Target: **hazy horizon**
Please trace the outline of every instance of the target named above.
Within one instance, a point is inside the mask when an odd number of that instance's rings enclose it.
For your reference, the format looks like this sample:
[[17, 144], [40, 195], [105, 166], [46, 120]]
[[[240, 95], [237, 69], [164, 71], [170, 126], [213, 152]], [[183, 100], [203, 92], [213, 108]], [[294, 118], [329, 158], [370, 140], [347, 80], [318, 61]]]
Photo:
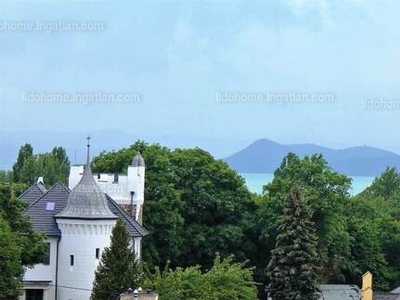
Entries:
[[149, 143], [158, 143], [171, 149], [178, 148], [190, 148], [199, 147], [209, 152], [218, 159], [223, 159], [247, 147], [258, 140], [266, 139], [284, 146], [304, 144], [315, 145], [331, 149], [337, 150], [361, 146], [366, 146], [392, 152], [400, 156], [400, 154], [388, 149], [376, 147], [372, 145], [351, 145], [343, 147], [330, 147], [326, 145], [317, 143], [285, 143], [265, 137], [254, 140], [247, 140], [209, 139], [205, 137], [163, 136], [148, 138], [117, 130], [102, 130], [104, 131], [80, 132], [55, 132], [51, 131], [45, 132], [12, 132], [7, 134], [0, 132], [0, 142], [3, 146], [0, 151], [0, 169], [6, 170], [11, 168], [16, 159], [20, 147], [25, 143], [30, 143], [34, 149], [34, 153], [40, 153], [49, 151], [56, 146], [61, 146], [65, 148], [72, 164], [77, 164], [84, 163], [86, 158], [86, 136], [89, 134], [92, 138], [92, 154], [97, 155], [102, 151], [108, 151], [117, 150], [129, 146], [138, 140], [142, 140]]
[[400, 143], [393, 137], [400, 126], [399, 68], [400, 42], [398, 13], [400, 3], [350, 0], [221, 1], [191, 1], [77, 2], [43, 1], [32, 3], [25, 1], [3, 1], [0, 13], [0, 87], [1, 153], [17, 150], [22, 142], [31, 142], [38, 151], [46, 145], [59, 145], [74, 136], [74, 145], [65, 145], [71, 151], [83, 151], [84, 135], [105, 131], [122, 132], [120, 140], [111, 139], [113, 148], [125, 146], [139, 138], [173, 147], [202, 147], [218, 157], [223, 157], [241, 149], [257, 139], [267, 138], [283, 144], [311, 143], [333, 148], [368, 145], [400, 154]]

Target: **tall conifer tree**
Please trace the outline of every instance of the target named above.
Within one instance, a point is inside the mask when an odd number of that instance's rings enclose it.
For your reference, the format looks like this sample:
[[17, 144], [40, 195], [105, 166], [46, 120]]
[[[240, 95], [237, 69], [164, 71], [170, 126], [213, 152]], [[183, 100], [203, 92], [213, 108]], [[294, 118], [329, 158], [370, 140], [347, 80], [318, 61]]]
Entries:
[[317, 272], [317, 250], [316, 252], [317, 238], [315, 232], [315, 225], [311, 220], [312, 212], [302, 197], [298, 188], [293, 186], [285, 202], [283, 212], [279, 220], [278, 234], [275, 248], [272, 252], [272, 257], [268, 266], [268, 276], [270, 280], [269, 289], [269, 293], [273, 300], [311, 300], [318, 299]]
[[112, 233], [111, 240], [111, 245], [105, 249], [101, 257], [101, 261], [96, 271], [93, 289], [92, 291], [91, 300], [116, 300], [120, 294], [126, 291], [130, 288], [134, 289], [139, 287], [139, 281], [141, 276], [141, 272], [133, 250], [130, 248], [130, 240], [128, 232], [123, 222], [119, 219], [118, 219]]

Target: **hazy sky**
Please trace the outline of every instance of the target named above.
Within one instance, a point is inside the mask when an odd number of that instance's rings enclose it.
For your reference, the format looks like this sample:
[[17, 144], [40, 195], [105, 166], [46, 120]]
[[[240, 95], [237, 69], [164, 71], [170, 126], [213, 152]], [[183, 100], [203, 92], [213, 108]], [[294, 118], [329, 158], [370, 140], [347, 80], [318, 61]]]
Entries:
[[[0, 7], [0, 118], [2, 132], [32, 131], [45, 133], [50, 131], [87, 132], [105, 129], [120, 130], [150, 140], [175, 139], [196, 145], [197, 140], [213, 140], [214, 152], [223, 153], [226, 141], [228, 148], [261, 138], [268, 138], [284, 143], [310, 142], [333, 147], [341, 147], [366, 144], [400, 152], [400, 107], [388, 109], [382, 106], [395, 106], [400, 97], [400, 1], [353, 0], [199, 1], [128, 1], [124, 2], [54, 1], [37, 1], [33, 3], [1, 0]], [[23, 99], [23, 93], [35, 93], [39, 95], [90, 94], [134, 94], [140, 97], [140, 102], [122, 103], [28, 102]], [[335, 101], [327, 103], [217, 102], [217, 93], [229, 93], [233, 95], [300, 94], [314, 95], [325, 94], [333, 95]], [[74, 23], [101, 23], [101, 30], [42, 30], [14, 29], [22, 24], [50, 24], [60, 22], [66, 25]], [[366, 109], [362, 104], [362, 100], [372, 100], [382, 101], [380, 109]]]

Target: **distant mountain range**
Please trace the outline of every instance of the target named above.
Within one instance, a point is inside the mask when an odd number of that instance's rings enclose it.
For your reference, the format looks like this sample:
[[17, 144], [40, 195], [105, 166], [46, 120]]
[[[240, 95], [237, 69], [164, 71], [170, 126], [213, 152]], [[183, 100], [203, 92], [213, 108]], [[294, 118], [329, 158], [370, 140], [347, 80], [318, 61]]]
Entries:
[[254, 142], [244, 149], [224, 159], [230, 166], [239, 172], [244, 173], [272, 173], [278, 168], [284, 158], [290, 151], [302, 157], [306, 155], [310, 155], [315, 153], [322, 154], [332, 168], [341, 173], [350, 176], [379, 176], [384, 171], [387, 166], [395, 167], [400, 171], [400, 155], [396, 154], [392, 152], [376, 148], [364, 146], [341, 149], [336, 150], [312, 144], [297, 144], [283, 145], [267, 139], [261, 139]]

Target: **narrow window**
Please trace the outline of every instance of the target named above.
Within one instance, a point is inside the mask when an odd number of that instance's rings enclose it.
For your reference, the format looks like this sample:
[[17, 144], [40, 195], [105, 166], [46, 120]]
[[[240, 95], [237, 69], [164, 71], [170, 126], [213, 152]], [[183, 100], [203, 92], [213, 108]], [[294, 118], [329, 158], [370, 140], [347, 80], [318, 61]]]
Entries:
[[45, 265], [49, 265], [50, 263], [50, 243], [46, 243], [46, 252], [42, 263]]
[[70, 266], [74, 266], [74, 255], [70, 255]]
[[118, 173], [114, 173], [114, 182], [112, 183], [118, 183], [119, 178], [119, 174]]
[[96, 259], [99, 259], [100, 257], [100, 248], [96, 248], [95, 255]]

